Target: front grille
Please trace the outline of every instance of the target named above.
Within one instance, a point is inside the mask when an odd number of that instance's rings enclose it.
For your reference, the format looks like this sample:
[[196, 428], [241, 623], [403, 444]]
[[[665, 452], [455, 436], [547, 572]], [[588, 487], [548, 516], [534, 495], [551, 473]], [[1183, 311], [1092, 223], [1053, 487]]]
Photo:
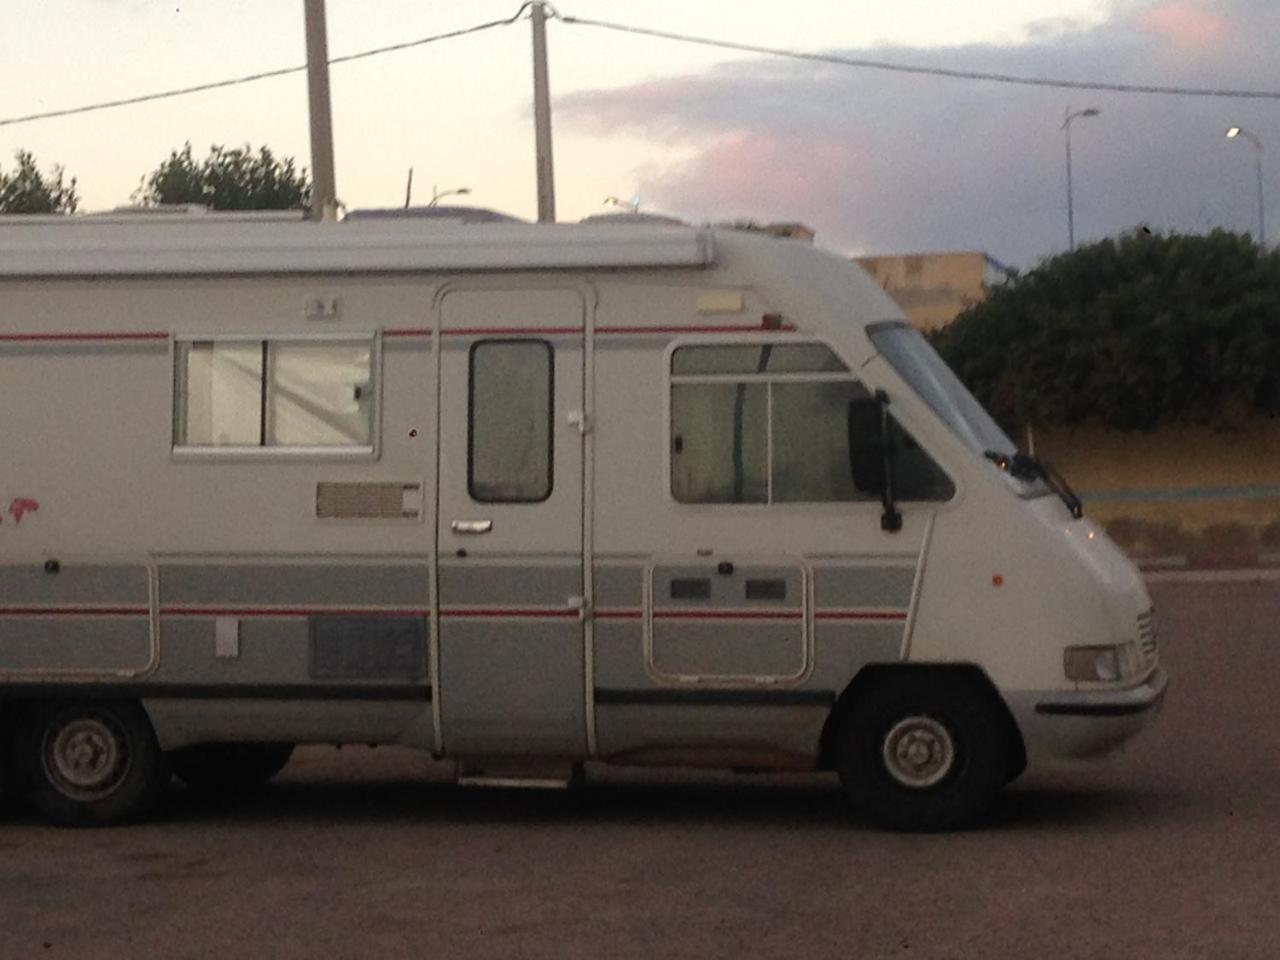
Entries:
[[1145, 660], [1150, 661], [1156, 658], [1158, 646], [1157, 639], [1157, 631], [1154, 613], [1154, 607], [1137, 616], [1138, 637]]

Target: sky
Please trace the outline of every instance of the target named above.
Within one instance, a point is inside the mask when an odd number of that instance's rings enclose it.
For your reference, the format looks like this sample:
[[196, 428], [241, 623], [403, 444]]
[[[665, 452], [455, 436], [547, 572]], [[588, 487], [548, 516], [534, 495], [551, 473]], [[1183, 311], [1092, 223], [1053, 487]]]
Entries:
[[[1078, 243], [1144, 225], [1157, 230], [1257, 229], [1255, 154], [1246, 142], [1223, 137], [1227, 125], [1243, 125], [1263, 140], [1267, 204], [1280, 198], [1280, 101], [1139, 96], [1023, 87], [864, 70], [715, 49], [552, 21], [548, 27], [558, 219], [569, 222], [603, 211], [606, 196], [639, 197], [640, 209], [700, 222], [739, 219], [803, 221], [816, 229], [818, 244], [853, 255], [979, 249], [1020, 268], [1065, 249], [1067, 242], [1063, 116], [1067, 109], [1099, 108], [1071, 126]], [[5, 0], [7, 20], [24, 28], [0, 33], [0, 170], [20, 148], [76, 177], [84, 210], [126, 204], [144, 176], [187, 140], [200, 156], [213, 144], [265, 146], [310, 166], [305, 74], [72, 117], [3, 126], [7, 118], [239, 76], [305, 62], [303, 0]], [[1087, 80], [1279, 90], [1280, 1], [1257, 0], [900, 0], [891, 4], [869, 0], [555, 0], [560, 13], [746, 43], [930, 66]], [[331, 74], [338, 195], [348, 208], [399, 206], [413, 167], [415, 203], [430, 200], [432, 188], [470, 187], [470, 202], [531, 218], [536, 214], [529, 24], [520, 23], [334, 67]], [[416, 39], [512, 15], [519, 0], [328, 0], [330, 56]], [[1280, 210], [1269, 210], [1273, 237], [1280, 237]]]

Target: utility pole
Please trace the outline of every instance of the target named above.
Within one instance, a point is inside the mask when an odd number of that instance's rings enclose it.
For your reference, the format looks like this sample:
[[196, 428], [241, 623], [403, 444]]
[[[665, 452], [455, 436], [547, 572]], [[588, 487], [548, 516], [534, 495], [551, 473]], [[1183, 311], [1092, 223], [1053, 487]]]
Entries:
[[531, 18], [533, 37], [534, 110], [537, 177], [538, 221], [546, 223], [555, 222], [555, 205], [551, 126], [545, 25], [546, 13], [544, 0], [535, 0], [531, 7]]
[[311, 219], [319, 221], [337, 219], [337, 209], [328, 64], [325, 0], [304, 0], [306, 35], [312, 170], [312, 198]]

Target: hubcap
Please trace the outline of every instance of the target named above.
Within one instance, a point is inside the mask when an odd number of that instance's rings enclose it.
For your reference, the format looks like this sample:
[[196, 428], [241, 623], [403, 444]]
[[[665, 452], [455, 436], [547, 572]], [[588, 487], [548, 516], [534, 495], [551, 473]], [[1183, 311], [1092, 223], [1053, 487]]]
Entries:
[[926, 788], [941, 782], [954, 768], [956, 753], [953, 737], [945, 726], [933, 718], [924, 716], [913, 716], [902, 719], [890, 729], [883, 742], [883, 758], [886, 769], [892, 778], [901, 785], [912, 788]]
[[95, 800], [109, 795], [121, 782], [128, 771], [130, 759], [125, 735], [107, 716], [77, 716], [61, 726], [49, 730], [45, 739], [42, 760], [49, 781], [63, 794], [78, 800]]

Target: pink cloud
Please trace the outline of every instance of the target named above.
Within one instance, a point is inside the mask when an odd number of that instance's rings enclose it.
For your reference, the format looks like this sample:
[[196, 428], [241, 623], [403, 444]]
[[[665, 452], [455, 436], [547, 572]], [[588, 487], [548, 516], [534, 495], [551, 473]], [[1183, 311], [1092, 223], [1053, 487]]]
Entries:
[[1230, 22], [1224, 17], [1191, 0], [1169, 0], [1146, 9], [1137, 14], [1135, 21], [1139, 28], [1160, 38], [1179, 51], [1191, 53], [1220, 48], [1232, 32]]
[[741, 216], [763, 219], [807, 219], [815, 226], [828, 226], [829, 212], [874, 188], [872, 160], [862, 144], [847, 136], [791, 136], [772, 132], [743, 130], [722, 134], [707, 141], [695, 160], [672, 168], [643, 170], [641, 192], [662, 207], [695, 217], [703, 216], [726, 217]]

